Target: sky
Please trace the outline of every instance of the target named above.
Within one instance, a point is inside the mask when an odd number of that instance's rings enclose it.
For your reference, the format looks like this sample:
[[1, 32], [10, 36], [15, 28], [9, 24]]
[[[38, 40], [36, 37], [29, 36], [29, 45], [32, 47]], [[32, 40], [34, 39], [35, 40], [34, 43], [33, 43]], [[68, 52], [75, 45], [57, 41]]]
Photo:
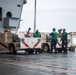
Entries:
[[[76, 32], [76, 0], [36, 0], [37, 5], [36, 8], [37, 6], [36, 10], [37, 9], [36, 13], [37, 11], [36, 16], [36, 29], [37, 29], [41, 32], [51, 32], [52, 30], [52, 28], [56, 28], [56, 31], [58, 31], [58, 29], [62, 29], [65, 28], [67, 32]], [[34, 6], [35, 0], [27, 0], [27, 5], [26, 3], [23, 7], [21, 19], [22, 21], [21, 20], [19, 31], [24, 31], [28, 30], [29, 27], [31, 27], [31, 30], [33, 33], [34, 29]]]

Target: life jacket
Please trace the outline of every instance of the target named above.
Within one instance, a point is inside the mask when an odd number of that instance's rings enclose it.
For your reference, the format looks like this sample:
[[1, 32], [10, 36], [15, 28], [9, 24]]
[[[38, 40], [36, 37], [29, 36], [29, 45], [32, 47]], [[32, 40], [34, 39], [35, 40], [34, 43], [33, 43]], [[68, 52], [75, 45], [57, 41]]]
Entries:
[[58, 36], [58, 33], [54, 31], [53, 33], [52, 31], [52, 39], [57, 40]]
[[40, 32], [36, 33], [35, 31], [34, 36], [34, 37], [38, 37], [36, 38], [40, 37], [41, 37], [41, 36]]

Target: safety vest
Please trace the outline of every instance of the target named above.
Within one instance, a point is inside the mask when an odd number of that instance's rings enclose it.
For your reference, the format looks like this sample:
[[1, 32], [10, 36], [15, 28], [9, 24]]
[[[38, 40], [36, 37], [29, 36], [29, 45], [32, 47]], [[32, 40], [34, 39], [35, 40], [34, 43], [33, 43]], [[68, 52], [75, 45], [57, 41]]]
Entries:
[[36, 33], [35, 31], [34, 36], [34, 37], [38, 37], [37, 38], [41, 37], [41, 36], [40, 32]]
[[58, 36], [58, 33], [54, 31], [53, 33], [52, 31], [52, 39], [57, 40]]

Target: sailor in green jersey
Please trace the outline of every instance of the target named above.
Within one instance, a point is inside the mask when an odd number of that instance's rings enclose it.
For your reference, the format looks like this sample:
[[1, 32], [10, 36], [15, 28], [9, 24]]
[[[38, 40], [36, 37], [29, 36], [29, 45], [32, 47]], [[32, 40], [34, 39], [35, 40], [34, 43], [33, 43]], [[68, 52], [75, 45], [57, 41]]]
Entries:
[[55, 28], [53, 28], [53, 32], [51, 33], [50, 34], [52, 38], [51, 43], [51, 54], [53, 51], [53, 46], [55, 50], [55, 53], [57, 53], [57, 49], [56, 46], [58, 38], [58, 33], [57, 33]]
[[[35, 30], [37, 31], [32, 35], [36, 38], [41, 38], [41, 32], [40, 34], [39, 30]], [[37, 52], [41, 53], [41, 50], [40, 49], [36, 49], [35, 51], [37, 55]]]
[[64, 51], [64, 53], [67, 53], [67, 34], [65, 29], [63, 29], [63, 32], [61, 37], [62, 43], [62, 48]]
[[33, 36], [37, 38], [40, 38], [41, 36], [41, 32], [40, 34], [39, 30], [36, 30], [36, 31]]

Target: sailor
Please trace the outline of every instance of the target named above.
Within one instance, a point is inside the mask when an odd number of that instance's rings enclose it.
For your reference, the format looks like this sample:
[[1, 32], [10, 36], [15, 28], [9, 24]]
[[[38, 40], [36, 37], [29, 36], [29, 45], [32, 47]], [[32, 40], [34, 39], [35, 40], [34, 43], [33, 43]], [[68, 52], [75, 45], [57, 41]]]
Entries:
[[41, 37], [41, 32], [40, 34], [39, 30], [35, 30], [37, 31], [33, 34], [34, 37], [39, 38]]
[[[37, 29], [35, 33], [32, 35], [36, 38], [41, 38], [41, 34], [38, 29]], [[37, 52], [41, 53], [41, 49], [36, 49], [35, 51], [37, 55]]]
[[62, 29], [59, 29], [58, 32], [58, 38], [61, 38], [62, 32], [61, 34]]
[[25, 37], [30, 37], [30, 32], [31, 28], [28, 28], [28, 30], [26, 34], [25, 33]]
[[55, 53], [57, 53], [57, 49], [56, 46], [58, 38], [58, 33], [57, 33], [55, 28], [53, 28], [53, 32], [51, 34], [50, 32], [51, 40], [51, 54], [53, 51], [53, 46], [55, 50]]
[[67, 53], [67, 34], [66, 29], [63, 29], [63, 32], [61, 38], [62, 44], [62, 48], [64, 51], [64, 53]]

